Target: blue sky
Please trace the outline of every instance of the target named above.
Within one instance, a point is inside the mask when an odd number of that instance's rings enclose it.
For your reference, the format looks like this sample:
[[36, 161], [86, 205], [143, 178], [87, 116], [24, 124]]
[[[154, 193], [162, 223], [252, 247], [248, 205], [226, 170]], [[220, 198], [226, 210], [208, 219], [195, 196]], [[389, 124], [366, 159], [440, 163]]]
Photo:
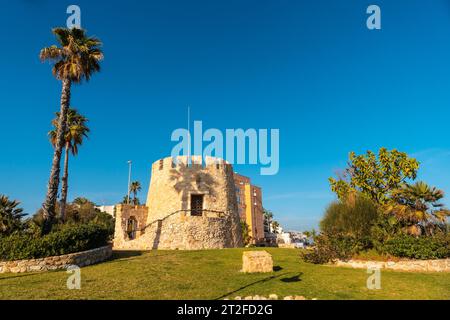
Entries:
[[[43, 201], [53, 152], [46, 135], [54, 112], [59, 109], [60, 83], [52, 77], [49, 64], [40, 64], [38, 57], [39, 49], [54, 43], [50, 28], [65, 25], [67, 5], [78, 4], [82, 11], [82, 26], [103, 40], [105, 57], [102, 71], [88, 83], [72, 88], [72, 104], [90, 119], [91, 134], [76, 159], [70, 162], [69, 198], [85, 196], [100, 204], [119, 202], [127, 190], [127, 159], [134, 162], [133, 179], [141, 181], [144, 187], [140, 197], [145, 200], [153, 161], [169, 155], [174, 144], [169, 138], [173, 130], [186, 126], [186, 106], [191, 105], [192, 120], [202, 120], [204, 128], [280, 128], [280, 172], [274, 176], [260, 176], [258, 166], [236, 166], [235, 171], [251, 176], [253, 182], [263, 188], [264, 206], [272, 210], [285, 228], [300, 230], [316, 227], [326, 205], [334, 198], [326, 179], [345, 166], [349, 150], [360, 153], [383, 146], [408, 152], [422, 162], [420, 178], [450, 193], [450, 141], [448, 131], [450, 114], [450, 3], [444, 0], [351, 1], [260, 1], [241, 0], [157, 1], [27, 1], [3, 3], [0, 15], [0, 36], [2, 40], [0, 55], [0, 97], [1, 115], [0, 192], [20, 201], [28, 213], [34, 213]], [[382, 8], [382, 30], [371, 31], [366, 28], [366, 7], [374, 2]]]

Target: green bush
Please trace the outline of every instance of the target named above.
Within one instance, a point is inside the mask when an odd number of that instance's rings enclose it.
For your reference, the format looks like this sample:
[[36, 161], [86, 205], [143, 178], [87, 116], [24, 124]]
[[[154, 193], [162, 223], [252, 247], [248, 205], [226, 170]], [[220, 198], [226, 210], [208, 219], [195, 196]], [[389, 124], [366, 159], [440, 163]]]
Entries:
[[95, 224], [91, 223], [82, 225], [68, 226], [59, 230], [42, 237], [36, 237], [32, 235], [20, 233], [16, 233], [9, 236], [0, 237], [0, 260], [15, 260], [39, 258], [54, 256], [78, 252], [97, 248], [106, 245], [110, 239], [110, 233], [107, 227], [103, 225]]
[[304, 261], [316, 264], [321, 264], [336, 260], [348, 260], [354, 255], [370, 247], [370, 241], [365, 239], [359, 239], [355, 237], [341, 234], [331, 234], [323, 233], [315, 238], [315, 246], [313, 250], [302, 254], [302, 258]]
[[326, 233], [338, 233], [347, 234], [361, 239], [366, 237], [370, 237], [371, 227], [374, 225], [378, 218], [378, 210], [374, 203], [369, 199], [360, 195], [355, 197], [353, 201], [343, 202], [339, 201], [331, 203], [327, 208], [324, 216], [320, 223], [321, 230]]
[[440, 234], [433, 237], [415, 237], [407, 235], [399, 235], [386, 241], [378, 250], [380, 250], [384, 253], [403, 258], [420, 259], [441, 259], [450, 257], [450, 234]]

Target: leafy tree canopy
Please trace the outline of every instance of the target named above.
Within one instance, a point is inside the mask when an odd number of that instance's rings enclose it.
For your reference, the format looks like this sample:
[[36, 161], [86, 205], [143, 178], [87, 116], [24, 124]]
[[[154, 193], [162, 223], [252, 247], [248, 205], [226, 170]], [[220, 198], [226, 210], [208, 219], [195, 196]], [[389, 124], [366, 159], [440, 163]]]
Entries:
[[416, 179], [419, 163], [416, 159], [410, 157], [405, 153], [395, 149], [391, 150], [384, 148], [380, 148], [377, 156], [374, 152], [370, 151], [363, 155], [357, 155], [353, 152], [350, 152], [348, 166], [341, 177], [336, 178], [329, 178], [332, 191], [336, 193], [339, 199], [345, 201], [349, 194], [360, 193], [368, 197], [377, 204], [384, 205], [390, 201], [392, 191], [399, 189], [406, 181]]

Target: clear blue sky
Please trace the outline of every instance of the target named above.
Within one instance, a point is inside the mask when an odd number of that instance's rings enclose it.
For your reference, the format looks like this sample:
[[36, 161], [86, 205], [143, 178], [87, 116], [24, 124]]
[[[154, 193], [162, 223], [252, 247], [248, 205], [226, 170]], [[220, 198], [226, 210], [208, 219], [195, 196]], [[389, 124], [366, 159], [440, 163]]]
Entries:
[[[67, 5], [76, 3], [82, 8], [82, 26], [103, 40], [105, 56], [102, 73], [94, 76], [90, 83], [72, 88], [72, 104], [90, 119], [91, 134], [76, 159], [71, 161], [69, 198], [85, 196], [100, 204], [120, 202], [127, 189], [127, 160], [134, 160], [133, 179], [141, 181], [144, 187], [140, 197], [145, 200], [153, 161], [169, 155], [174, 143], [170, 141], [171, 131], [186, 126], [186, 106], [191, 105], [193, 120], [202, 120], [205, 128], [280, 128], [280, 172], [274, 176], [259, 176], [259, 166], [237, 166], [236, 170], [251, 177], [254, 183], [263, 187], [264, 206], [272, 210], [285, 228], [300, 230], [316, 227], [325, 207], [333, 198], [327, 180], [337, 170], [344, 168], [349, 151], [363, 152], [381, 147], [397, 148], [417, 157], [422, 163], [420, 178], [450, 193], [450, 3], [444, 0], [342, 1], [181, 0], [177, 1], [21, 1], [2, 3], [0, 18], [0, 35], [2, 42], [0, 53], [0, 94], [1, 116], [0, 192], [20, 201], [28, 213], [34, 213], [43, 201], [51, 163], [52, 149], [46, 136], [53, 114], [59, 107], [60, 83], [52, 77], [49, 64], [40, 64], [38, 57], [39, 49], [54, 43], [50, 28], [65, 25]], [[369, 31], [366, 27], [366, 7], [376, 2], [382, 9], [382, 31]]]

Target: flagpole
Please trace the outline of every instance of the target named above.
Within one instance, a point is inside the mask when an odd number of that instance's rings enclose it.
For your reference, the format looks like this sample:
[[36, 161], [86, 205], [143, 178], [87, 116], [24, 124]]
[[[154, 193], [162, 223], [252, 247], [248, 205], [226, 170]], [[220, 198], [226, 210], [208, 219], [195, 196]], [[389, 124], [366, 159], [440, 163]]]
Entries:
[[188, 154], [187, 161], [187, 166], [189, 166], [191, 161], [190, 162], [191, 150], [191, 141], [190, 124], [190, 107], [188, 104], [187, 113], [187, 119], [188, 137], [188, 147], [187, 156]]

